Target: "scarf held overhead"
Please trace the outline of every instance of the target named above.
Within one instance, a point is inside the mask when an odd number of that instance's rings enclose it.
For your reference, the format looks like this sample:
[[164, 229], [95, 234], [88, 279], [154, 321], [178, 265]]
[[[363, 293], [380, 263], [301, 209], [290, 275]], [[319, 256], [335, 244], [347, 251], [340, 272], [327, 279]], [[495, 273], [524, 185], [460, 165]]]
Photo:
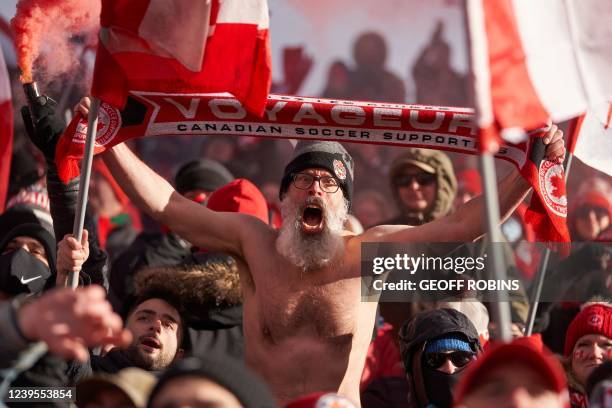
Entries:
[[[436, 149], [477, 155], [479, 151], [477, 130], [473, 123], [474, 110], [461, 108], [350, 101], [277, 95], [269, 95], [263, 116], [259, 117], [248, 112], [240, 102], [228, 94], [180, 94], [141, 92], [131, 92], [123, 110], [117, 109], [106, 103], [101, 103], [95, 147], [95, 155], [113, 146], [136, 137], [178, 135], [211, 136], [215, 135], [263, 137], [289, 139], [326, 140]], [[538, 239], [547, 242], [569, 242], [569, 236], [566, 224], [567, 205], [563, 165], [544, 160], [545, 146], [543, 142], [544, 129], [532, 133], [527, 141], [519, 144], [504, 143], [495, 156], [514, 164], [535, 190], [526, 218], [538, 233]], [[56, 155], [60, 176], [64, 181], [79, 175], [78, 163], [83, 155], [87, 126], [87, 120], [78, 114], [68, 126], [58, 144]]]

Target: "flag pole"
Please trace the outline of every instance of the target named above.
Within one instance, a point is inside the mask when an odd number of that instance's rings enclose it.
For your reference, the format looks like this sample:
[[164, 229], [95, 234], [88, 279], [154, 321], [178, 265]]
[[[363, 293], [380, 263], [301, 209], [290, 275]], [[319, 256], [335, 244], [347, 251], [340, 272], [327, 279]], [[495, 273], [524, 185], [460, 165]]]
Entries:
[[[78, 193], [77, 204], [73, 228], [73, 234], [76, 240], [80, 243], [82, 238], [89, 186], [95, 141], [95, 137], [98, 121], [98, 112], [100, 104], [99, 99], [92, 97], [91, 106], [88, 115], [88, 122], [85, 147], [84, 156], [82, 161], [80, 170], [81, 174]], [[67, 284], [74, 289], [78, 286], [79, 278], [79, 272], [72, 272], [71, 270]]]
[[[525, 335], [528, 336], [532, 334], [535, 321], [535, 318], [539, 304], [539, 300], [541, 296], [541, 293], [550, 258], [551, 250], [548, 246], [543, 253], [543, 258], [539, 267], [534, 288], [533, 299], [530, 305], [527, 322], [527, 326], [525, 330]], [[565, 166], [564, 177], [567, 182], [570, 171], [573, 158], [573, 154], [568, 152], [568, 157]]]
[[[488, 261], [489, 275], [492, 279], [505, 281], [507, 276], [504, 255], [501, 247], [502, 237], [499, 223], [500, 215], [495, 167], [493, 154], [489, 152], [483, 152], [480, 156], [481, 171], [483, 175], [483, 181], [487, 227], [487, 232], [489, 239], [491, 252]], [[505, 298], [506, 291], [496, 291], [492, 310], [493, 318], [497, 325], [497, 338], [502, 341], [510, 341], [512, 337], [511, 332], [511, 317], [509, 305]]]

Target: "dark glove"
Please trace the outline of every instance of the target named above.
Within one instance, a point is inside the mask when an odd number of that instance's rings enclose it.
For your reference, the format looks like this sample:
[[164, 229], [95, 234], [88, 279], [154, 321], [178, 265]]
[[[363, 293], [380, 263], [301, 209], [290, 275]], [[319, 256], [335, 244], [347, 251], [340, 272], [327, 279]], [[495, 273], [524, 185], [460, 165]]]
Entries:
[[24, 106], [21, 109], [21, 114], [29, 137], [32, 142], [44, 155], [47, 161], [54, 162], [56, 146], [59, 139], [65, 128], [65, 124], [63, 120], [54, 113], [57, 105], [51, 98], [44, 96], [32, 103], [32, 107]]

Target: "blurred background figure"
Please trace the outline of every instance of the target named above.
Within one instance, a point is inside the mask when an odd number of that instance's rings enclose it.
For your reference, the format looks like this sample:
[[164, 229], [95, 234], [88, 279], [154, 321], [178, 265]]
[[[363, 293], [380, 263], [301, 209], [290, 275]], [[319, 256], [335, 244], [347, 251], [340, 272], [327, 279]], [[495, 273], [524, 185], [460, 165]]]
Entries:
[[572, 241], [584, 242], [591, 241], [612, 241], [612, 221], [612, 185], [606, 180], [602, 178], [591, 178], [584, 181], [576, 193], [573, 195], [574, 199], [569, 208], [568, 226], [572, 237]]
[[142, 228], [139, 213], [119, 186], [102, 160], [98, 157], [92, 164], [92, 175], [90, 183], [89, 204], [97, 216], [98, 238], [100, 245], [108, 254], [111, 261], [124, 251], [134, 240]]
[[275, 406], [272, 396], [264, 382], [241, 363], [211, 355], [201, 359], [193, 357], [180, 361], [164, 373], [151, 393], [148, 402], [148, 407], [153, 408], [178, 407], [222, 407], [226, 408], [253, 407], [271, 407]]
[[156, 382], [156, 378], [150, 373], [141, 369], [135, 368], [126, 368], [114, 374], [98, 374], [78, 384], [76, 391], [77, 405], [80, 408], [145, 408], [149, 394]]
[[348, 97], [357, 100], [368, 100], [403, 103], [406, 97], [404, 83], [398, 76], [388, 70], [385, 66], [388, 51], [386, 42], [382, 35], [377, 32], [370, 31], [362, 33], [355, 41], [353, 47], [353, 58], [356, 64], [354, 69], [350, 73], [348, 91]]
[[388, 218], [391, 213], [391, 206], [388, 199], [383, 194], [376, 190], [371, 189], [363, 191], [356, 195], [353, 206], [353, 211], [356, 217], [358, 218], [365, 228], [369, 228], [373, 226], [382, 224]]
[[347, 99], [349, 90], [349, 81], [350, 71], [346, 64], [340, 60], [335, 60], [330, 66], [328, 72], [326, 88], [321, 92], [321, 96], [325, 98], [336, 99]]
[[457, 192], [453, 204], [453, 208], [456, 208], [482, 193], [482, 181], [479, 170], [472, 168], [459, 171], [456, 176], [457, 182]]
[[416, 98], [415, 103], [438, 106], [473, 106], [469, 103], [468, 94], [468, 81], [465, 75], [459, 73], [452, 68], [450, 63], [451, 51], [449, 44], [444, 38], [444, 23], [439, 20], [429, 42], [418, 57], [412, 68], [412, 73], [416, 86]]

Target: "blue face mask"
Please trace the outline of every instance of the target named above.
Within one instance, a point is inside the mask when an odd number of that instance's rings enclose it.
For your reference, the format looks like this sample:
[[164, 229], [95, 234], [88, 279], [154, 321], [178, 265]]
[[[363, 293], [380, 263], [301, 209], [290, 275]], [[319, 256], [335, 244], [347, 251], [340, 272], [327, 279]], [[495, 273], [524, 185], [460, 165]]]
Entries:
[[0, 291], [13, 296], [23, 293], [27, 293], [34, 294], [42, 291], [47, 280], [51, 275], [50, 269], [41, 261], [24, 249], [21, 248], [14, 251], [4, 254], [0, 256]]

